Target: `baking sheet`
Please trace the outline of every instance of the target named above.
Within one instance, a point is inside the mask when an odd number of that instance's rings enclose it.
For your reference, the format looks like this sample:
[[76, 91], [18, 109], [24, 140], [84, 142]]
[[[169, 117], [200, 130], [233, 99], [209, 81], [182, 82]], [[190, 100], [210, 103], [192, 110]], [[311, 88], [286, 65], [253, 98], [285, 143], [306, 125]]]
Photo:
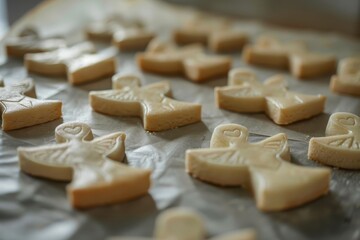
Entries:
[[[251, 133], [249, 141], [259, 141], [266, 137], [282, 132], [288, 134], [293, 163], [309, 166], [319, 165], [307, 159], [308, 140], [313, 136], [323, 136], [330, 113], [344, 111], [360, 115], [360, 98], [332, 94], [328, 89], [329, 77], [300, 81], [285, 72], [248, 66], [256, 72], [262, 80], [274, 74], [282, 73], [288, 78], [290, 90], [328, 96], [325, 113], [311, 119], [283, 127], [276, 125], [263, 114], [240, 114], [218, 109], [214, 105], [213, 87], [226, 85], [226, 78], [211, 81], [203, 84], [196, 84], [179, 77], [164, 77], [141, 73], [134, 63], [134, 54], [118, 53], [118, 72], [139, 74], [144, 84], [165, 80], [171, 81], [174, 99], [202, 103], [202, 122], [184, 127], [159, 133], [151, 133], [144, 131], [141, 120], [137, 118], [125, 118], [102, 115], [92, 111], [88, 103], [88, 91], [111, 88], [111, 80], [107, 79], [77, 87], [69, 86], [64, 78], [50, 78], [29, 74], [35, 80], [38, 97], [42, 99], [57, 99], [63, 101], [63, 119], [32, 127], [8, 132], [0, 131], [0, 239], [8, 240], [19, 239], [53, 240], [68, 239], [104, 239], [111, 236], [152, 236], [155, 219], [160, 212], [168, 207], [184, 206], [196, 209], [204, 218], [210, 237], [227, 231], [251, 227], [256, 229], [259, 239], [360, 239], [360, 175], [358, 171], [333, 170], [330, 193], [316, 201], [292, 210], [274, 213], [263, 213], [256, 209], [252, 195], [240, 188], [221, 188], [194, 179], [184, 172], [185, 149], [209, 147], [212, 130], [221, 123], [238, 123], [248, 127]], [[54, 142], [54, 128], [61, 123], [74, 120], [83, 121], [91, 126], [95, 134], [99, 136], [121, 130], [127, 134], [126, 147], [126, 159], [130, 166], [153, 168], [152, 187], [148, 195], [131, 202], [79, 211], [71, 208], [66, 198], [65, 184], [32, 177], [19, 171], [16, 147], [21, 146], [35, 146]], [[100, 19], [109, 14], [120, 13], [129, 18], [139, 17], [166, 39], [170, 30], [195, 14], [193, 10], [179, 8], [153, 1], [52, 0], [47, 1], [27, 15], [13, 26], [8, 36], [13, 36], [26, 26], [35, 26], [43, 36], [64, 35], [71, 43], [82, 39], [81, 27], [92, 19]], [[360, 54], [360, 42], [335, 34], [281, 29], [252, 22], [236, 22], [237, 27], [248, 32], [252, 39], [263, 33], [272, 34], [281, 38], [303, 40], [314, 50], [334, 53], [338, 58]], [[0, 68], [0, 73], [7, 83], [23, 79], [27, 75], [21, 60], [9, 59]], [[240, 58], [240, 53], [232, 54], [235, 67], [247, 65]]]

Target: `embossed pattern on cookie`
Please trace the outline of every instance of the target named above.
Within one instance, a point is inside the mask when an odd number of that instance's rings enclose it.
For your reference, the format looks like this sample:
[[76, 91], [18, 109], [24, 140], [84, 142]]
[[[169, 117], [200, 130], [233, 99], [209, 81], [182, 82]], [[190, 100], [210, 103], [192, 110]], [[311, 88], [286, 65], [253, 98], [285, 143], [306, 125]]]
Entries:
[[310, 118], [323, 112], [326, 98], [321, 95], [309, 95], [288, 91], [286, 88], [286, 83], [281, 75], [277, 75], [268, 79], [264, 83], [260, 83], [257, 79], [255, 74], [251, 71], [246, 69], [238, 68], [230, 71], [229, 76], [229, 81], [228, 86], [215, 88], [215, 95], [216, 103], [219, 108], [226, 109], [231, 111], [248, 113], [265, 112], [276, 124], [283, 125]]
[[338, 67], [338, 70], [337, 75], [332, 76], [330, 85], [330, 89], [334, 92], [335, 92], [360, 96], [360, 57], [354, 57], [352, 58], [347, 58], [340, 60]]
[[326, 130], [325, 137], [312, 137], [309, 143], [308, 155], [309, 159], [328, 165], [341, 168], [350, 169], [360, 169], [360, 117], [350, 113], [340, 112], [331, 115]]
[[125, 154], [125, 134], [121, 132], [114, 133], [101, 137], [93, 139], [93, 135], [89, 126], [83, 123], [77, 122], [70, 122], [59, 125], [55, 130], [57, 144], [37, 147], [19, 147], [18, 150], [19, 161], [21, 170], [31, 175], [44, 178], [61, 181], [72, 181], [67, 187], [67, 193], [72, 206], [78, 208], [85, 208], [127, 201], [145, 195], [150, 187], [151, 170], [133, 168], [121, 163]]
[[330, 179], [330, 170], [326, 168], [313, 168], [300, 166], [290, 163], [290, 154], [286, 134], [278, 134], [256, 143], [247, 143], [248, 131], [245, 127], [235, 124], [224, 124], [216, 127], [212, 136], [211, 141], [210, 148], [206, 149], [191, 149], [186, 151], [186, 171], [195, 178], [211, 183], [222, 186], [240, 186], [253, 191], [257, 207], [264, 211], [278, 211], [293, 208], [314, 200], [328, 192]]
[[60, 118], [62, 113], [61, 112], [62, 103], [60, 101], [50, 100], [40, 100], [36, 99], [35, 87], [33, 82], [30, 78], [18, 83], [5, 87], [1, 87], [3, 83], [0, 84], [0, 107], [2, 115], [2, 129], [5, 131], [12, 130], [35, 125], [51, 121]]
[[201, 105], [197, 104], [178, 101], [171, 99], [171, 90], [168, 82], [161, 82], [140, 87], [140, 81], [137, 77], [129, 76], [115, 75], [113, 78], [113, 90], [97, 91], [91, 91], [89, 95], [91, 107], [98, 112], [111, 115], [129, 117], [142, 117], [145, 130], [152, 131], [162, 131], [190, 124], [201, 121]]

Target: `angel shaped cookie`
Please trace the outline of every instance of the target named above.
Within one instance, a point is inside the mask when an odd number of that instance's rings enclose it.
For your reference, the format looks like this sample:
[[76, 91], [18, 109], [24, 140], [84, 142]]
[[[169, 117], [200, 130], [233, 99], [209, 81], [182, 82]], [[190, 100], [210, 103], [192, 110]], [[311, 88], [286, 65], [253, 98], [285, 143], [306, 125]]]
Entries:
[[336, 69], [336, 64], [337, 60], [336, 60], [335, 56], [329, 54], [310, 52], [293, 52], [290, 56], [290, 68], [292, 75], [293, 75], [300, 79], [317, 77], [326, 76], [334, 73]]
[[63, 48], [56, 50], [43, 53], [25, 54], [25, 64], [27, 71], [49, 76], [58, 76], [67, 75], [68, 80], [72, 85], [76, 85], [85, 83], [100, 79], [114, 74], [116, 70], [116, 59], [113, 53], [105, 50], [101, 52], [97, 53], [94, 45], [89, 42], [83, 42], [67, 48]]
[[5, 131], [12, 130], [35, 125], [51, 121], [60, 118], [62, 114], [62, 105], [61, 101], [51, 100], [40, 100], [36, 99], [35, 87], [33, 82], [31, 79], [27, 79], [19, 83], [3, 87], [3, 82], [0, 83], [0, 108], [2, 115], [2, 129]]
[[201, 121], [201, 105], [197, 104], [178, 101], [171, 99], [171, 90], [168, 82], [161, 82], [140, 87], [140, 80], [134, 76], [115, 75], [113, 78], [113, 90], [97, 91], [91, 91], [89, 96], [91, 107], [98, 112], [111, 115], [127, 117], [142, 117], [145, 130], [152, 131], [161, 131], [170, 129], [194, 123]]
[[195, 178], [211, 183], [222, 186], [241, 186], [252, 191], [254, 195], [257, 207], [264, 211], [278, 211], [293, 208], [314, 200], [328, 192], [330, 179], [330, 170], [326, 168], [313, 168], [300, 166], [290, 163], [290, 154], [286, 134], [278, 134], [256, 143], [249, 143], [247, 139], [248, 137], [248, 131], [245, 127], [235, 124], [224, 124], [215, 128], [210, 144], [210, 148], [206, 149], [191, 149], [186, 151], [186, 171]]
[[129, 20], [117, 15], [115, 15], [105, 19], [92, 22], [86, 27], [85, 31], [88, 38], [92, 40], [97, 40], [110, 41], [112, 38], [115, 31], [123, 29], [128, 28], [142, 28], [143, 26], [144, 25], [140, 22], [135, 20]]
[[[202, 240], [206, 239], [205, 225], [201, 216], [195, 211], [187, 208], [182, 207], [178, 207], [169, 209], [160, 214], [156, 221], [154, 235], [154, 240], [165, 240], [169, 239], [178, 240]], [[251, 229], [245, 229], [243, 230], [238, 230], [229, 232], [209, 239], [210, 240], [256, 240], [256, 232]], [[137, 240], [144, 240], [150, 238], [129, 238], [123, 237], [117, 238], [115, 237], [110, 240], [124, 240], [128, 239]]]
[[312, 137], [309, 143], [308, 155], [309, 159], [328, 165], [341, 168], [350, 169], [360, 169], [360, 117], [350, 113], [340, 112], [331, 115], [326, 130], [325, 137]]
[[296, 41], [282, 42], [276, 38], [269, 36], [260, 36], [253, 45], [249, 45], [244, 47], [243, 54], [243, 58], [246, 62], [250, 64], [259, 65], [267, 67], [288, 69], [289, 64], [289, 58], [290, 54], [298, 52], [303, 52], [307, 50], [306, 46], [301, 42]]
[[227, 74], [231, 67], [232, 63], [231, 58], [224, 56], [206, 55], [201, 45], [194, 44], [178, 48], [169, 43], [161, 43], [163, 44], [155, 43], [159, 40], [154, 40], [155, 42], [151, 42], [146, 52], [138, 54], [136, 58], [138, 66], [144, 71], [160, 74], [173, 75], [184, 75], [189, 79], [196, 82], [201, 82], [218, 77], [221, 77]]
[[48, 179], [62, 181], [72, 181], [67, 187], [67, 193], [72, 206], [78, 208], [85, 208], [128, 201], [146, 194], [150, 186], [150, 170], [133, 168], [121, 163], [124, 157], [125, 151], [124, 143], [125, 139], [125, 133], [118, 132], [94, 139], [92, 132], [89, 126], [83, 123], [77, 122], [69, 122], [59, 125], [55, 130], [56, 144], [37, 147], [19, 147], [18, 152], [19, 162], [21, 170], [31, 175]]
[[338, 67], [338, 70], [337, 75], [332, 76], [330, 85], [330, 89], [335, 92], [360, 96], [360, 57], [355, 57], [351, 58], [347, 58], [340, 60]]
[[62, 48], [66, 46], [66, 42], [62, 39], [52, 38], [44, 39], [40, 39], [36, 37], [31, 36], [27, 36], [25, 37], [19, 37], [8, 39], [6, 43], [5, 42], [6, 51], [8, 56], [17, 57], [23, 57], [25, 54], [30, 53], [37, 53], [55, 50], [56, 49]]
[[248, 41], [248, 37], [246, 33], [233, 27], [231, 22], [227, 19], [208, 16], [202, 16], [200, 15], [184, 23], [182, 27], [174, 31], [173, 36], [175, 42], [180, 45], [192, 44], [196, 43], [206, 45], [214, 52], [227, 52], [240, 51], [247, 42]]
[[326, 97], [321, 95], [309, 95], [288, 91], [286, 88], [286, 83], [281, 75], [277, 75], [268, 79], [264, 83], [260, 83], [257, 79], [255, 74], [251, 71], [246, 69], [238, 68], [230, 71], [229, 76], [229, 85], [224, 87], [215, 87], [215, 93], [216, 103], [218, 107], [232, 111], [239, 112], [248, 113], [265, 112], [276, 124], [283, 125], [310, 118], [323, 112]]

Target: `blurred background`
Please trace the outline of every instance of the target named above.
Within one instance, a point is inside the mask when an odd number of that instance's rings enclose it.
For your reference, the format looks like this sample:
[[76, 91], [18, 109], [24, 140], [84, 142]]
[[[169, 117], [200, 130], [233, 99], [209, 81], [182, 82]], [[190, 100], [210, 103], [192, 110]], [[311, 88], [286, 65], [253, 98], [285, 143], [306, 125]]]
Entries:
[[[225, 14], [229, 16], [247, 19], [257, 19], [266, 23], [289, 27], [310, 29], [322, 31], [327, 31], [343, 33], [352, 36], [360, 37], [360, 0], [290, 0], [292, 1], [284, 0], [212, 0], [163, 0], [172, 3], [191, 6], [201, 9], [216, 13]], [[41, 2], [43, 0], [0, 0], [0, 37], [6, 33], [7, 28], [29, 10]]]

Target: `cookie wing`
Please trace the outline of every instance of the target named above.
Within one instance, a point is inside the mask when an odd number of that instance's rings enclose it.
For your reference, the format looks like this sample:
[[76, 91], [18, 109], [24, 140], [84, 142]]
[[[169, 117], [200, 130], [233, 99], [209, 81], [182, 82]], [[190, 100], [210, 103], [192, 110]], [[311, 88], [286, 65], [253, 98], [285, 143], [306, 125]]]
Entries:
[[112, 161], [106, 160], [101, 166], [95, 165], [77, 165], [74, 170], [75, 171], [73, 181], [67, 188], [68, 195], [73, 206], [79, 208], [85, 208], [94, 206], [127, 201], [141, 196], [147, 194], [151, 181], [150, 179], [151, 171], [146, 169], [138, 169], [126, 166], [126, 165]]
[[320, 162], [324, 164], [347, 169], [360, 169], [360, 142], [356, 139], [354, 135], [350, 133], [351, 134], [337, 135], [333, 136], [312, 138], [309, 143], [308, 155], [309, 159]]
[[97, 138], [92, 141], [93, 149], [99, 153], [105, 155], [109, 158], [116, 161], [123, 161], [125, 154], [125, 144], [124, 144], [126, 136], [125, 133], [119, 132], [111, 134], [101, 137]]
[[325, 168], [314, 168], [299, 166], [297, 166], [283, 160], [281, 164], [276, 170], [272, 169], [252, 167], [250, 168], [251, 182], [256, 201], [257, 207], [264, 211], [278, 211], [288, 209], [302, 205], [315, 199], [327, 193], [329, 188], [330, 177], [331, 173], [329, 169]]
[[67, 150], [69, 145], [65, 142], [64, 144], [60, 144], [48, 146], [32, 147], [19, 147], [18, 150], [19, 164], [22, 171], [34, 176], [63, 181], [68, 181], [72, 179], [72, 168], [71, 159]]

